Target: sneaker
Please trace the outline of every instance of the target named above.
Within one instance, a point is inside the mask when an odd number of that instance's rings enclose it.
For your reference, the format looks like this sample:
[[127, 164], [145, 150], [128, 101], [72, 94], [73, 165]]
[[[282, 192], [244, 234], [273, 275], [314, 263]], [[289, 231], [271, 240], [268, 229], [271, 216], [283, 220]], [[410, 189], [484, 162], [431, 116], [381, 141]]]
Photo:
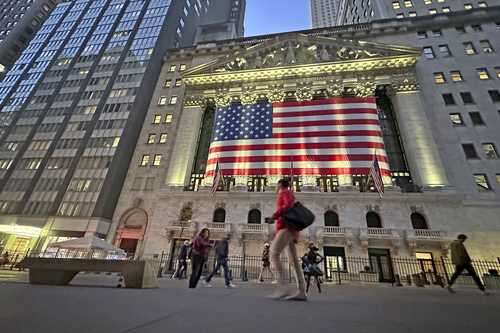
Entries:
[[237, 287], [233, 284], [231, 283], [228, 285], [226, 285], [226, 288], [235, 288]]
[[456, 292], [457, 291], [453, 290], [451, 286], [448, 286], [447, 289], [450, 293], [455, 294]]
[[202, 280], [202, 285], [203, 283], [204, 287], [208, 288], [212, 288], [213, 286], [208, 282], [204, 280]]

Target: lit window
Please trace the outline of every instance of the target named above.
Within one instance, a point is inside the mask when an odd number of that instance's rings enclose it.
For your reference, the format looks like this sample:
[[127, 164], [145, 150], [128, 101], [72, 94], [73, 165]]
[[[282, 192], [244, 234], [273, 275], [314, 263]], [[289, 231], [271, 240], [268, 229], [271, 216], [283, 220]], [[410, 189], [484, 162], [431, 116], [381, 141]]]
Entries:
[[477, 153], [473, 144], [462, 144], [462, 148], [467, 159], [479, 159], [479, 155]]
[[462, 82], [463, 80], [463, 79], [462, 75], [460, 71], [451, 71], [450, 74], [451, 78], [453, 82]]
[[177, 79], [175, 82], [175, 87], [180, 87], [182, 84], [182, 79]]
[[434, 59], [435, 57], [432, 47], [424, 47], [423, 49], [424, 57], [427, 59]]
[[164, 88], [170, 88], [171, 86], [171, 80], [169, 79], [165, 81]]
[[475, 104], [474, 100], [471, 93], [469, 92], [460, 92], [460, 95], [464, 104]]
[[432, 4], [432, 0], [424, 0], [424, 3], [428, 5], [431, 4]]
[[487, 175], [485, 174], [474, 174], [474, 180], [478, 190], [481, 191], [490, 191], [491, 189], [489, 183], [487, 179]]
[[463, 126], [464, 124], [461, 114], [457, 113], [454, 113], [449, 115], [451, 121], [454, 126]]
[[172, 116], [173, 118], [172, 114], [167, 114], [165, 118], [165, 123], [171, 123], [172, 121]]
[[487, 68], [480, 68], [476, 69], [480, 80], [486, 80], [490, 79], [489, 72], [488, 74]]
[[156, 140], [156, 134], [149, 134], [148, 137], [147, 144], [154, 144]]
[[442, 34], [441, 30], [432, 30], [431, 32], [431, 36], [434, 37], [438, 37], [442, 36]]
[[120, 139], [120, 137], [116, 137], [113, 139], [112, 146], [110, 147], [115, 148], [119, 145]]
[[416, 12], [413, 11], [408, 13], [409, 17], [416, 17], [417, 16]]
[[464, 51], [466, 55], [475, 55], [477, 53], [474, 47], [472, 42], [465, 42], [463, 43], [464, 49]]
[[429, 9], [429, 13], [430, 15], [434, 15], [437, 14], [437, 10], [435, 9]]
[[404, 18], [404, 14], [400, 13], [399, 12], [396, 16], [397, 19], [403, 19]]
[[443, 3], [446, 1], [444, 0], [437, 0], [438, 3]]
[[161, 133], [159, 141], [160, 144], [165, 144], [167, 142], [168, 134], [166, 133]]
[[488, 40], [481, 40], [480, 42], [480, 46], [483, 52], [486, 53], [492, 53], [495, 51]]
[[499, 184], [500, 186], [500, 174], [496, 174], [496, 180], [497, 184]]
[[478, 7], [483, 8], [487, 8], [488, 6], [486, 2], [478, 2]]
[[178, 66], [174, 65], [171, 65], [169, 69], [170, 72], [175, 72], [176, 71], [176, 67]]
[[158, 101], [158, 105], [166, 105], [167, 101], [167, 97], [165, 96], [161, 96]]
[[434, 76], [434, 80], [436, 84], [441, 84], [446, 83], [446, 80], [444, 74], [442, 72], [438, 72], [433, 74]]
[[405, 0], [404, 3], [405, 7], [410, 8], [414, 7], [413, 6], [413, 4], [411, 0]]
[[480, 113], [478, 112], [471, 112], [470, 111], [469, 116], [474, 126], [484, 126], [485, 124], [485, 123]]
[[178, 97], [176, 96], [172, 96], [170, 99], [170, 100], [169, 104], [171, 105], [175, 105], [177, 103]]
[[445, 45], [439, 45], [439, 50], [440, 54], [444, 57], [450, 57], [451, 55], [450, 49], [449, 49], [448, 45], [444, 44]]
[[469, 10], [473, 9], [473, 8], [472, 4], [468, 3], [466, 3], [465, 5], [464, 3], [464, 8], [465, 10]]
[[153, 166], [160, 166], [161, 162], [162, 156], [161, 154], [155, 154], [154, 157]]
[[400, 9], [401, 7], [399, 1], [393, 1], [392, 4], [393, 9]]
[[456, 103], [452, 94], [448, 93], [444, 94], [442, 94], [442, 95], [445, 105], [455, 105]]
[[497, 159], [499, 158], [495, 145], [492, 143], [483, 143], [482, 146], [487, 159]]
[[450, 11], [450, 7], [443, 7], [442, 10], [443, 13], [450, 13], [451, 9]]
[[499, 78], [500, 80], [500, 67], [495, 67], [495, 71], [497, 78]]
[[150, 161], [150, 155], [146, 154], [147, 155], [143, 155], [140, 163], [140, 166], [145, 167], [143, 166], [148, 166]]
[[186, 64], [180, 64], [179, 68], [179, 72], [180, 70], [181, 72], [186, 70], [187, 67]]
[[155, 115], [154, 115], [152, 123], [155, 124], [160, 124], [161, 122], [161, 115], [157, 114]]

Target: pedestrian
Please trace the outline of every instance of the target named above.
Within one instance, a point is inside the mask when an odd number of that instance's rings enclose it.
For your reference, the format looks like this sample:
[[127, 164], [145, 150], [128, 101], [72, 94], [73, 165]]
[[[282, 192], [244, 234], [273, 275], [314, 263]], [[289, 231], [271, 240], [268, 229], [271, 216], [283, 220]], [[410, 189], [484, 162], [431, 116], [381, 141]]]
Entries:
[[323, 273], [318, 265], [325, 259], [318, 253], [319, 249], [311, 242], [309, 245], [309, 251], [302, 257], [303, 267], [305, 277], [306, 281], [306, 293], [308, 293], [310, 286], [311, 278], [314, 278], [318, 289], [318, 292], [321, 293], [321, 277]]
[[202, 274], [204, 264], [207, 260], [210, 247], [211, 247], [210, 238], [210, 232], [208, 228], [203, 228], [199, 233], [194, 239], [192, 243], [191, 253], [191, 257], [192, 271], [189, 282], [189, 288], [196, 288], [197, 285]]
[[271, 269], [270, 256], [270, 244], [265, 242], [264, 247], [262, 254], [262, 265], [258, 280], [261, 284], [264, 280], [263, 275], [265, 271], [269, 271], [271, 275], [272, 280], [274, 280], [274, 275]]
[[[289, 179], [281, 179], [277, 185], [277, 199], [276, 203], [277, 209], [271, 218], [276, 221], [276, 233], [270, 249], [270, 254], [271, 260], [276, 270], [278, 281], [278, 288], [270, 297], [274, 299], [281, 299], [301, 301], [306, 301], [305, 282], [303, 273], [299, 261], [295, 244], [298, 240], [299, 232], [290, 227], [284, 222], [283, 217], [284, 213], [290, 208], [292, 208], [295, 202], [295, 198], [290, 188], [290, 183]], [[280, 259], [280, 254], [287, 248], [289, 262], [294, 271], [298, 291], [292, 292], [287, 288], [283, 266]]]
[[3, 253], [2, 258], [0, 258], [0, 266], [9, 264], [10, 260], [9, 262], [9, 252], [7, 251]]
[[214, 269], [206, 278], [203, 282], [206, 287], [212, 287], [210, 282], [214, 275], [219, 271], [222, 266], [224, 273], [225, 284], [226, 288], [234, 288], [235, 286], [231, 281], [228, 264], [229, 250], [229, 241], [230, 237], [226, 236], [221, 240], [216, 242], [215, 247], [216, 261], [216, 265]]
[[185, 276], [187, 272], [187, 264], [188, 254], [190, 247], [190, 242], [187, 240], [185, 240], [179, 251], [179, 253], [177, 259], [177, 264], [176, 269], [173, 275], [172, 274], [172, 279], [176, 278], [178, 279], [182, 279], [184, 274], [184, 276]]
[[472, 261], [463, 243], [467, 240], [467, 236], [461, 233], [450, 245], [451, 256], [452, 258], [452, 262], [456, 267], [455, 273], [454, 273], [449, 281], [447, 289], [451, 293], [456, 293], [452, 288], [452, 286], [456, 280], [461, 274], [465, 269], [469, 273], [478, 287], [485, 296], [487, 293], [484, 286], [476, 272], [472, 264]]

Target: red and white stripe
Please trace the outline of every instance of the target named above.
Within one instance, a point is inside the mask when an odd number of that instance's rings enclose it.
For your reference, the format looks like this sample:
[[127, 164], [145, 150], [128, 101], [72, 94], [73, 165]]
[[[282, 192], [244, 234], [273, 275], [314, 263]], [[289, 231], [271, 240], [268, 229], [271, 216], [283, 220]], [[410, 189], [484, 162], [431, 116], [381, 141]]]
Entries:
[[[214, 176], [217, 162], [226, 175], [286, 175], [291, 172], [295, 175], [339, 175], [368, 174], [372, 166], [374, 153], [377, 155], [382, 175], [390, 175], [390, 170], [385, 150], [374, 97], [367, 98], [341, 98], [304, 102], [273, 103], [273, 137], [266, 139], [247, 139], [211, 142], [206, 172], [206, 176]], [[291, 170], [291, 161], [293, 161], [293, 170]]]

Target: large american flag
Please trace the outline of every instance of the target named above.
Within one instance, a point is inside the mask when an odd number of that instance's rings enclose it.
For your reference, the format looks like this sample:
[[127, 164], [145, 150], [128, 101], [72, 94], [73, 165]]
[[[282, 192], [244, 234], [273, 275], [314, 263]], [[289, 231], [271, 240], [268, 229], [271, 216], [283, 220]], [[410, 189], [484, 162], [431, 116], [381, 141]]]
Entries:
[[248, 105], [234, 104], [230, 106], [217, 108], [214, 129], [207, 163], [206, 176], [214, 176], [217, 163], [226, 176], [245, 175], [249, 176], [268, 175], [287, 175], [291, 173], [295, 175], [368, 175], [373, 162], [373, 157], [376, 153], [382, 175], [389, 175], [390, 171], [384, 145], [374, 96], [366, 98], [339, 98], [302, 102], [260, 103]]

